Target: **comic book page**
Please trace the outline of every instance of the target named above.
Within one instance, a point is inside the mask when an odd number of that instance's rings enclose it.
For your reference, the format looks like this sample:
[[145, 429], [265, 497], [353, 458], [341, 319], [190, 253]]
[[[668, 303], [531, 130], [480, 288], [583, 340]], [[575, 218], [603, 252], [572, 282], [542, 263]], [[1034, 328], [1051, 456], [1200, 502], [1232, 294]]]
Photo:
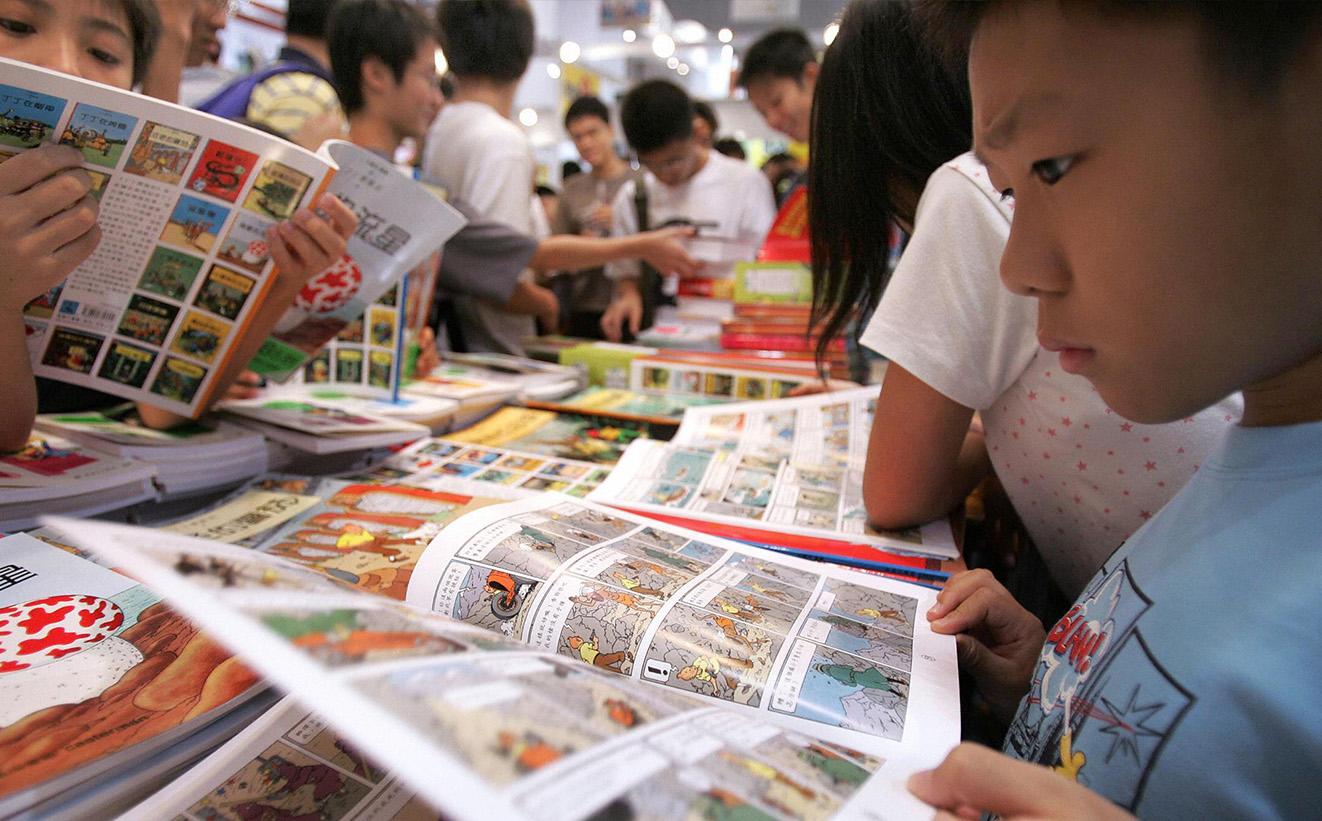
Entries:
[[571, 396], [552, 401], [529, 401], [524, 403], [529, 407], [562, 412], [592, 414], [646, 422], [651, 424], [676, 425], [689, 407], [721, 403], [729, 400], [712, 396], [688, 395], [676, 393], [655, 393], [593, 386]]
[[392, 472], [393, 480], [402, 484], [436, 490], [509, 500], [525, 498], [544, 491], [553, 491], [579, 498], [585, 497], [605, 479], [609, 469], [590, 462], [528, 453], [501, 448], [456, 443], [442, 438], [421, 440], [387, 459], [380, 468]]
[[941, 521], [907, 531], [883, 533], [868, 527], [862, 496], [862, 476], [877, 389], [861, 388], [798, 398], [691, 408], [671, 442], [633, 442], [607, 480], [591, 495], [593, 500], [647, 512], [677, 516], [699, 528], [739, 527], [772, 544], [811, 545], [811, 541], [847, 543], [950, 559], [959, 556], [948, 521]]
[[[358, 215], [359, 223], [341, 260], [308, 281], [253, 360], [252, 369], [278, 381], [286, 381], [326, 344], [355, 320], [366, 316], [369, 326], [364, 330], [370, 337], [379, 330], [381, 340], [393, 340], [401, 325], [399, 307], [374, 304], [457, 232], [466, 221], [455, 209], [394, 167], [387, 159], [339, 139], [324, 144], [320, 152], [339, 168], [328, 188]], [[375, 360], [379, 383], [385, 369], [398, 376], [400, 351], [397, 345], [364, 346], [358, 348], [357, 366], [370, 378]], [[370, 326], [378, 322], [392, 324], [390, 329]]]
[[723, 364], [718, 361], [710, 362], [688, 361], [663, 357], [639, 357], [631, 362], [630, 385], [631, 390], [654, 394], [677, 394], [687, 396], [699, 396], [725, 400], [759, 400], [784, 398], [796, 387], [817, 381], [814, 372], [787, 368], [777, 369]]
[[[126, 483], [136, 477], [149, 480], [154, 472], [148, 465], [112, 456], [99, 451], [82, 447], [61, 437], [48, 435], [32, 435], [24, 449], [11, 453], [0, 454], [0, 488], [6, 488], [4, 503], [41, 498], [40, 488], [68, 487], [75, 484], [84, 492]], [[29, 498], [18, 492], [20, 488], [32, 489]]]
[[59, 286], [25, 306], [24, 320], [35, 373], [194, 416], [212, 394], [212, 384], [274, 278], [266, 231], [312, 201], [332, 171], [329, 163], [294, 145], [240, 125], [149, 98], [8, 60], [0, 60], [6, 80], [0, 84], [0, 160], [47, 143], [64, 143], [79, 149], [95, 185], [102, 239], [94, 252]]
[[642, 685], [607, 670], [517, 644], [487, 631], [361, 593], [339, 592], [332, 582], [275, 557], [214, 543], [102, 523], [82, 523], [77, 538], [113, 564], [127, 568], [237, 650], [276, 685], [296, 695], [303, 708], [274, 713], [219, 751], [195, 773], [133, 815], [160, 818], [166, 811], [192, 818], [246, 818], [262, 813], [340, 818], [368, 805], [418, 811], [402, 785], [443, 814], [459, 817], [580, 818], [601, 811], [655, 818], [735, 813], [747, 817], [880, 817], [929, 813], [906, 792], [902, 781], [915, 768], [933, 764], [946, 750], [896, 750], [895, 754], [861, 751], [765, 721], [763, 717], [705, 705], [682, 690]]
[[350, 321], [296, 373], [291, 383], [345, 390], [359, 395], [388, 399], [396, 397], [402, 373], [406, 328], [404, 322], [405, 305], [400, 296], [402, 287], [398, 284], [389, 289], [368, 307], [367, 311]]
[[126, 577], [24, 533], [0, 539], [0, 690], [6, 695], [0, 701], [0, 816], [7, 817], [109, 769], [123, 756], [158, 749], [235, 707], [259, 688], [256, 676], [204, 636], [156, 594]]
[[446, 434], [446, 440], [467, 444], [506, 448], [558, 458], [585, 461], [607, 466], [615, 465], [632, 441], [648, 438], [648, 431], [645, 423], [575, 414], [565, 414], [529, 408], [504, 407], [472, 426]]

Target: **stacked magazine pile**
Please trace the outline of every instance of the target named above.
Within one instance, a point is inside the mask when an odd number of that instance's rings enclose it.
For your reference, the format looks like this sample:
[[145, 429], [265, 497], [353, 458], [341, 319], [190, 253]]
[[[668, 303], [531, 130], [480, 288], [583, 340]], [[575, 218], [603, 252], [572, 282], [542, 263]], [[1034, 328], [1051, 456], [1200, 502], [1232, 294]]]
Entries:
[[406, 384], [403, 392], [405, 397], [440, 397], [458, 402], [453, 424], [455, 428], [467, 427], [509, 402], [528, 400], [553, 400], [569, 395], [585, 385], [581, 372], [573, 368], [510, 355], [478, 353], [474, 354], [448, 354], [445, 362], [429, 374]]
[[149, 464], [116, 457], [57, 436], [33, 435], [24, 449], [0, 457], [0, 533], [35, 527], [38, 515], [56, 513], [80, 516], [90, 516], [155, 498], [157, 492], [152, 480], [156, 469]]
[[404, 444], [430, 434], [429, 429], [423, 425], [378, 414], [347, 410], [336, 403], [296, 396], [274, 396], [255, 399], [224, 401], [217, 407], [231, 416], [237, 423], [257, 431], [267, 438], [304, 452], [318, 454], [333, 454], [367, 450]]

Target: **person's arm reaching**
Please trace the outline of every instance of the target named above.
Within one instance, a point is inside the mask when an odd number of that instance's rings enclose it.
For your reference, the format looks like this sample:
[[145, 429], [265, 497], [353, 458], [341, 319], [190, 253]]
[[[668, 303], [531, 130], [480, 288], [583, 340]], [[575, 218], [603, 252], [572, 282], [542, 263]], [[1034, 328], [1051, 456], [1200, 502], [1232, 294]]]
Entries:
[[569, 235], [554, 235], [541, 242], [530, 263], [535, 270], [579, 270], [593, 268], [617, 261], [642, 259], [662, 273], [690, 277], [701, 271], [703, 263], [692, 258], [680, 240], [693, 234], [693, 229], [680, 227], [662, 229], [638, 234], [600, 238]]

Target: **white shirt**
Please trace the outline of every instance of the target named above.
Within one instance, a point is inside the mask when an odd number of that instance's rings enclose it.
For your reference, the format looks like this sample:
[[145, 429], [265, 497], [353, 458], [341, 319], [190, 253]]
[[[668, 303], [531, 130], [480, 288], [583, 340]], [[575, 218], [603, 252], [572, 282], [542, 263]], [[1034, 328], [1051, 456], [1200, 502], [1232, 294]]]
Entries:
[[[761, 172], [743, 162], [708, 150], [706, 164], [683, 184], [673, 187], [662, 184], [648, 171], [643, 176], [648, 198], [648, 228], [655, 229], [676, 220], [694, 223], [716, 223], [713, 227], [701, 227], [700, 234], [704, 237], [716, 237], [760, 244], [775, 220], [775, 200], [769, 182]], [[638, 224], [634, 201], [636, 180], [625, 182], [613, 201], [612, 236], [624, 236], [638, 233]], [[606, 275], [614, 279], [639, 277], [640, 269], [637, 259], [609, 263], [606, 267]], [[729, 277], [733, 272], [733, 265], [721, 268], [708, 265], [702, 276], [714, 278]]]
[[[446, 105], [429, 129], [424, 159], [424, 174], [456, 198], [465, 201], [485, 217], [505, 223], [520, 232], [533, 235], [532, 191], [535, 162], [530, 144], [522, 129], [485, 103], [466, 101]], [[487, 302], [455, 297], [456, 311], [465, 345], [471, 351], [523, 354], [521, 339], [536, 332], [533, 317], [511, 314]]]
[[1086, 379], [1060, 371], [1057, 355], [1041, 349], [1036, 340], [1037, 300], [1012, 294], [1002, 286], [997, 272], [1013, 214], [1013, 201], [1002, 201], [983, 168], [970, 153], [940, 167], [929, 180], [918, 205], [915, 232], [861, 341], [955, 402], [980, 411], [992, 464], [1057, 583], [1068, 596], [1076, 595], [1116, 547], [1160, 508], [1190, 477], [1229, 424], [1240, 417], [1243, 405], [1238, 395], [1181, 422], [1157, 426], [1132, 424], [1109, 409]]

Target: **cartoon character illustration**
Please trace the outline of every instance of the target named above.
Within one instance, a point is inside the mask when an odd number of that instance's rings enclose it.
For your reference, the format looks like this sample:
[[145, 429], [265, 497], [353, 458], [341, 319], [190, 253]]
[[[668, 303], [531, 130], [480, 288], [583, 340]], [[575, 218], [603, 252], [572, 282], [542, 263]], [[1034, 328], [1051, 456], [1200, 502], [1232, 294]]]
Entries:
[[[737, 689], [739, 683], [738, 678], [728, 673], [721, 673], [721, 659], [729, 666], [739, 669], [751, 669], [753, 665], [752, 661], [725, 656], [712, 655], [699, 655], [689, 664], [679, 670], [676, 675], [679, 680], [711, 685], [713, 695], [719, 694], [721, 681], [731, 690]], [[697, 690], [703, 689], [698, 685]]]
[[884, 619], [898, 624], [902, 624], [906, 623], [904, 616], [900, 611], [892, 609], [880, 609], [868, 607], [860, 608], [856, 611], [857, 615], [873, 620]]
[[632, 593], [636, 593], [657, 598], [664, 598], [665, 594], [661, 591], [650, 587], [644, 586], [638, 578], [629, 577], [617, 571], [613, 571], [611, 575], [615, 580], [619, 584]]
[[876, 667], [868, 667], [863, 670], [859, 670], [844, 664], [821, 663], [813, 666], [817, 671], [833, 679], [845, 686], [869, 688], [904, 696], [906, 685], [902, 679], [893, 679]]
[[609, 719], [625, 728], [631, 728], [644, 722], [635, 709], [625, 701], [614, 698], [607, 698], [603, 703]]
[[492, 594], [491, 611], [496, 618], [508, 621], [518, 615], [524, 600], [535, 584], [532, 580], [519, 578], [503, 570], [492, 570], [488, 575], [484, 587], [485, 591]]
[[627, 656], [626, 652], [601, 653], [599, 647], [599, 639], [593, 634], [586, 640], [580, 636], [574, 635], [569, 636], [567, 641], [571, 649], [577, 652], [582, 661], [597, 667], [621, 673], [620, 664]]
[[517, 770], [522, 773], [532, 772], [556, 761], [572, 750], [561, 750], [546, 742], [534, 732], [526, 730], [519, 734], [506, 730], [498, 732], [497, 743], [497, 751], [514, 761]]
[[1072, 731], [1067, 729], [1062, 733], [1059, 743], [1060, 763], [1051, 768], [1057, 773], [1073, 781], [1078, 781], [1080, 772], [1087, 763], [1087, 756], [1081, 751], [1076, 752], [1072, 751]]
[[749, 586], [757, 593], [767, 598], [783, 603], [789, 603], [790, 599], [782, 590], [767, 587], [761, 584], [754, 579], [749, 581]]
[[726, 638], [751, 650], [753, 645], [748, 639], [739, 633], [735, 624], [732, 619], [724, 616], [711, 616], [707, 620], [723, 632]]
[[795, 751], [799, 758], [821, 773], [831, 781], [833, 785], [854, 788], [862, 785], [869, 777], [870, 772], [834, 750], [811, 741], [806, 747]]
[[555, 552], [555, 547], [554, 543], [547, 539], [542, 532], [524, 525], [520, 525], [520, 530], [519, 534], [526, 541], [520, 540], [518, 544], [522, 547], [525, 546], [534, 550]]

